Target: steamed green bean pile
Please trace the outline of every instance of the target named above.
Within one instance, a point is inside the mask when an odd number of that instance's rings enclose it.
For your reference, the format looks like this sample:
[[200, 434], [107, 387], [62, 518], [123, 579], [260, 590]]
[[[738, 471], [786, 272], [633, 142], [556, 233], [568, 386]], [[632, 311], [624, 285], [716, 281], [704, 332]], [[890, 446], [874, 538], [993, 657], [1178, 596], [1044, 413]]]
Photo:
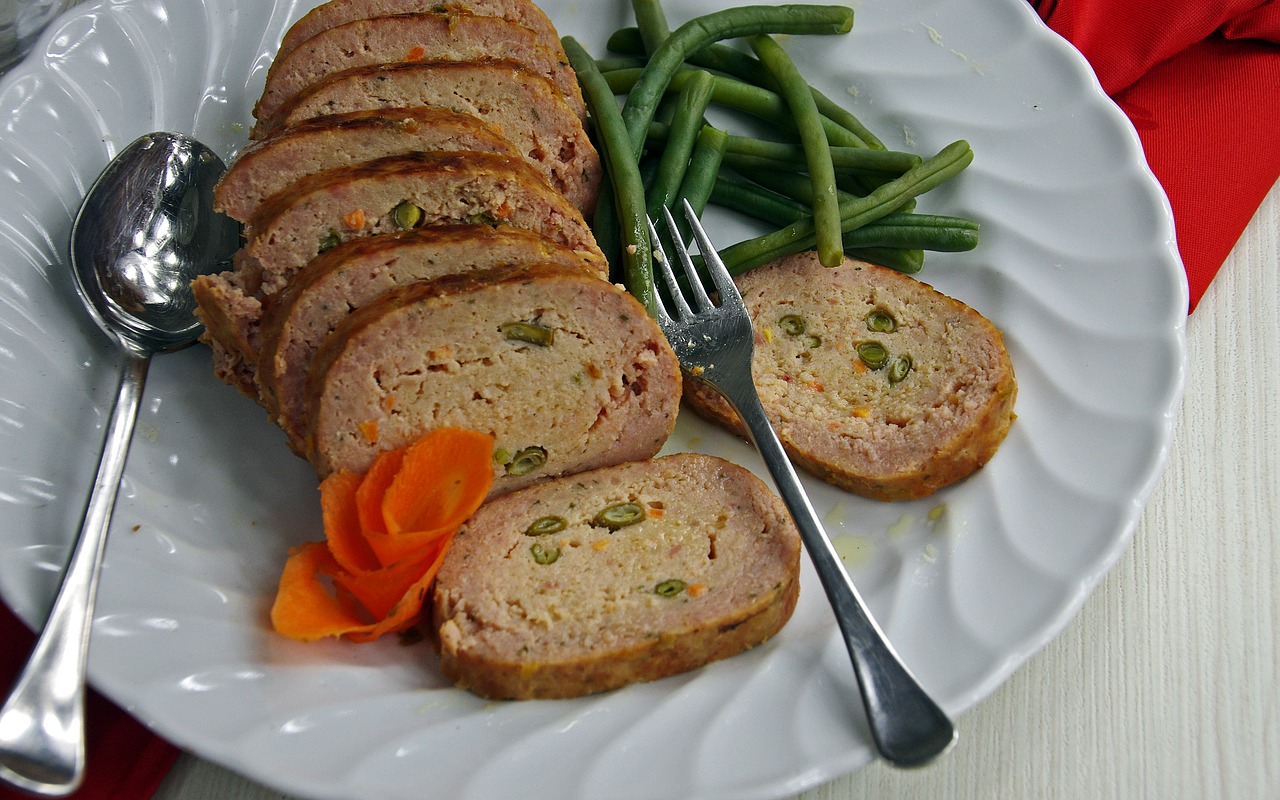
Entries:
[[[597, 240], [617, 269], [616, 277], [653, 312], [652, 260], [645, 218], [686, 198], [700, 212], [711, 203], [772, 225], [776, 229], [720, 251], [731, 272], [735, 275], [784, 255], [815, 248], [822, 263], [834, 267], [847, 255], [912, 273], [922, 268], [924, 250], [956, 252], [974, 248], [978, 240], [978, 224], [963, 218], [915, 213], [915, 198], [960, 173], [974, 158], [967, 142], [956, 141], [931, 157], [891, 150], [847, 110], [808, 84], [775, 35], [842, 35], [852, 30], [853, 10], [835, 5], [740, 6], [697, 16], [671, 31], [659, 0], [631, 0], [637, 26], [616, 31], [608, 40], [609, 57], [596, 60], [572, 37], [564, 37], [565, 50], [582, 86], [606, 176], [593, 220]], [[753, 116], [770, 131], [767, 139], [719, 129], [707, 121], [706, 111], [714, 106]], [[742, 38], [746, 50], [723, 43]]]

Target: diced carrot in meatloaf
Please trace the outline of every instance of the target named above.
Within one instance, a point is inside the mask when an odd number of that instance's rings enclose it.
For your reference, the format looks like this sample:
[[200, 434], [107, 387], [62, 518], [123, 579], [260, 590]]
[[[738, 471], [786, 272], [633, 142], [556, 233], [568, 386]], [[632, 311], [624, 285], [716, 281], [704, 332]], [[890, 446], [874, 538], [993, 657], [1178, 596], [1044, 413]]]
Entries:
[[446, 225], [354, 240], [321, 254], [292, 279], [286, 290], [272, 303], [263, 318], [257, 380], [261, 399], [297, 450], [301, 448], [305, 429], [304, 378], [315, 352], [342, 319], [392, 289], [441, 276], [537, 262], [553, 262], [569, 268], [581, 269], [602, 278], [607, 276], [607, 263], [585, 261], [579, 254], [536, 233], [508, 226]]
[[262, 95], [255, 107], [254, 116], [259, 119], [271, 118], [287, 99], [326, 76], [350, 68], [408, 61], [464, 61], [501, 55], [550, 80], [581, 119], [585, 119], [585, 106], [577, 80], [562, 56], [546, 48], [533, 30], [496, 16], [480, 16], [456, 9], [434, 13], [399, 14], [355, 20], [323, 30], [286, 54], [277, 57], [268, 71]]
[[[431, 153], [392, 156], [311, 175], [294, 184], [289, 191], [273, 196], [245, 226], [245, 255], [253, 261], [257, 273], [244, 279], [259, 282], [263, 294], [274, 294], [283, 288], [288, 279], [321, 252], [348, 240], [412, 227], [457, 222], [504, 223], [534, 231], [589, 257], [602, 257], [592, 233], [579, 212], [521, 160], [495, 154], [473, 152]], [[350, 214], [361, 210], [365, 225], [352, 227]], [[405, 217], [409, 204], [417, 209]]]
[[[392, 156], [349, 167], [336, 168], [301, 179], [288, 190], [272, 196], [245, 226], [245, 242], [233, 271], [198, 278], [194, 285], [202, 320], [216, 320], [219, 315], [234, 315], [229, 323], [209, 326], [206, 339], [219, 355], [218, 374], [250, 397], [256, 397], [255, 373], [259, 348], [255, 333], [263, 302], [275, 296], [317, 255], [346, 241], [419, 226], [458, 223], [504, 224], [536, 232], [579, 254], [586, 263], [603, 263], [605, 259], [580, 213], [521, 159], [480, 152], [436, 153]], [[358, 211], [364, 222], [358, 229], [350, 227]], [[227, 339], [215, 338], [225, 331], [237, 334]]]
[[444, 6], [461, 9], [479, 15], [498, 16], [536, 31], [543, 45], [563, 58], [563, 51], [558, 33], [545, 13], [531, 0], [448, 0], [447, 4], [436, 0], [330, 0], [313, 9], [298, 20], [286, 33], [278, 50], [278, 57], [286, 54], [321, 31], [354, 20], [398, 14], [432, 12]]
[[318, 116], [380, 108], [426, 106], [444, 108], [475, 116], [501, 132], [521, 154], [583, 213], [593, 210], [602, 175], [600, 160], [578, 116], [550, 81], [513, 61], [499, 59], [458, 62], [419, 62], [352, 68], [327, 77], [291, 98], [272, 120], [260, 120], [254, 131], [255, 139], [282, 125], [292, 125]]
[[438, 574], [431, 605], [445, 677], [484, 697], [507, 699], [573, 697], [667, 676], [736, 654], [766, 640], [782, 627], [794, 610], [799, 590], [799, 536], [782, 502], [747, 470], [714, 457], [684, 453], [587, 472], [526, 488], [484, 504], [460, 530]]
[[[993, 456], [1012, 424], [1016, 387], [1012, 363], [999, 331], [975, 310], [915, 279], [880, 266], [851, 260], [833, 268], [823, 267], [812, 250], [759, 267], [735, 279], [752, 317], [756, 338], [752, 374], [766, 412], [795, 464], [842, 488], [883, 501], [924, 497], [975, 472]], [[714, 391], [689, 379], [685, 395], [696, 412], [738, 431], [737, 416]]]
[[[459, 427], [495, 436], [495, 495], [540, 479], [654, 455], [670, 435], [678, 408], [681, 378], [675, 356], [656, 323], [632, 296], [608, 281], [560, 265], [536, 264], [441, 278], [392, 290], [342, 320], [317, 351], [307, 378], [308, 456], [320, 477], [341, 469], [364, 471], [379, 450], [398, 447], [438, 427]], [[376, 422], [379, 440], [371, 443], [360, 431], [361, 424]]]
[[284, 190], [302, 178], [312, 174], [388, 156], [423, 151], [478, 151], [517, 156], [512, 144], [495, 129], [472, 116], [445, 109], [420, 107], [380, 109], [325, 116], [275, 131], [269, 137], [253, 142], [239, 153], [215, 188], [215, 209], [245, 223], [266, 199]]

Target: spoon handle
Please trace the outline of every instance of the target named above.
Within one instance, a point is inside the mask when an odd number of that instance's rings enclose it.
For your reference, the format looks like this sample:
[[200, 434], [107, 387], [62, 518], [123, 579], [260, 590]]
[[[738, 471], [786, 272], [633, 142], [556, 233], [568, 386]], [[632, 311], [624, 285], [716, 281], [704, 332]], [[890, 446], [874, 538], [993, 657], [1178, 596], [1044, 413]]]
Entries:
[[83, 778], [85, 762], [84, 733], [84, 688], [90, 629], [104, 545], [124, 467], [151, 357], [126, 350], [115, 403], [108, 422], [102, 455], [79, 536], [47, 620], [30, 657], [0, 713], [0, 779], [26, 791], [59, 797], [75, 790]]

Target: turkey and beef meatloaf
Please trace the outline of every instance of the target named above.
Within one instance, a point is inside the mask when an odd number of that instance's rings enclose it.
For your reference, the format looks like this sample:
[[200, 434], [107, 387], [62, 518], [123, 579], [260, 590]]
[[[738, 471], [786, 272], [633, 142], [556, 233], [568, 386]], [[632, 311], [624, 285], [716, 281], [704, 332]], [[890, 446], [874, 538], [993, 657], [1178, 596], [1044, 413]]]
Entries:
[[215, 352], [215, 373], [250, 397], [257, 397], [255, 374], [259, 347], [257, 339], [263, 304], [286, 287], [290, 279], [319, 254], [346, 241], [427, 225], [482, 222], [495, 226], [503, 224], [533, 231], [580, 254], [586, 262], [606, 262], [581, 214], [521, 159], [481, 152], [435, 153], [392, 156], [307, 176], [266, 201], [245, 227], [245, 241], [233, 271], [199, 278], [193, 283], [199, 314], [206, 327], [203, 339]]
[[445, 225], [353, 240], [319, 255], [291, 280], [288, 286], [266, 309], [261, 324], [260, 352], [256, 376], [260, 398], [279, 426], [286, 432], [294, 449], [301, 452], [305, 426], [305, 376], [317, 349], [345, 316], [395, 288], [443, 276], [531, 263], [552, 262], [605, 278], [607, 263], [586, 261], [579, 253], [532, 232], [507, 226], [495, 228], [485, 225]]
[[307, 376], [307, 455], [320, 477], [342, 469], [363, 473], [379, 451], [404, 446], [438, 427], [458, 427], [492, 434], [495, 438], [494, 494], [501, 494], [540, 479], [653, 456], [670, 436], [678, 408], [681, 382], [678, 364], [667, 340], [641, 304], [618, 286], [579, 270], [549, 263], [445, 277], [392, 290], [344, 318], [318, 349]]
[[417, 152], [450, 151], [488, 152], [512, 156], [519, 155], [509, 141], [492, 127], [471, 116], [440, 108], [415, 107], [380, 109], [320, 117], [277, 130], [270, 136], [250, 143], [237, 156], [215, 188], [215, 209], [241, 222], [247, 222], [269, 197], [285, 190], [304, 177], [338, 167], [349, 166], [387, 156]]
[[333, 74], [298, 93], [281, 107], [275, 118], [255, 126], [255, 139], [282, 125], [291, 126], [315, 117], [354, 111], [422, 106], [445, 108], [474, 116], [502, 133], [524, 157], [581, 211], [588, 214], [594, 209], [602, 177], [601, 161], [578, 116], [552, 82], [513, 61], [498, 58], [458, 62], [449, 61], [389, 64], [354, 68]]
[[476, 152], [420, 152], [382, 158], [305, 177], [266, 202], [245, 226], [245, 262], [241, 276], [245, 286], [269, 295], [282, 290], [289, 278], [323, 250], [352, 239], [416, 227], [461, 222], [483, 222], [491, 225], [506, 224], [534, 231], [591, 259], [604, 259], [582, 215], [522, 160], [496, 154]]
[[587, 112], [576, 77], [562, 56], [544, 47], [535, 31], [497, 16], [480, 16], [462, 10], [452, 9], [434, 13], [401, 14], [354, 20], [321, 31], [286, 54], [275, 59], [266, 76], [264, 90], [254, 110], [255, 119], [271, 119], [283, 103], [298, 92], [332, 74], [351, 68], [399, 62], [464, 61], [500, 55], [548, 79], [582, 120]]
[[714, 457], [684, 453], [592, 471], [526, 488], [485, 504], [459, 531], [438, 574], [431, 605], [443, 674], [459, 685], [490, 699], [571, 698], [675, 674], [739, 653], [772, 637], [793, 614], [799, 590], [800, 539], [783, 503], [747, 470]]
[[[813, 251], [783, 258], [735, 279], [752, 317], [755, 340], [752, 374], [763, 405], [787, 451], [796, 465], [848, 491], [883, 500], [922, 498], [975, 472], [993, 456], [1012, 424], [1016, 387], [1012, 364], [1000, 331], [972, 308], [911, 277], [880, 266], [851, 260], [833, 268], [822, 267]], [[686, 381], [686, 398], [700, 415], [744, 433], [736, 415], [719, 394], [695, 380]]]
[[427, 13], [457, 9], [478, 15], [500, 17], [536, 32], [542, 45], [563, 59], [563, 50], [558, 33], [550, 20], [542, 10], [530, 0], [430, 0], [331, 0], [314, 8], [292, 25], [283, 38], [277, 53], [277, 59], [287, 56], [292, 50], [324, 30], [357, 20], [400, 14]]

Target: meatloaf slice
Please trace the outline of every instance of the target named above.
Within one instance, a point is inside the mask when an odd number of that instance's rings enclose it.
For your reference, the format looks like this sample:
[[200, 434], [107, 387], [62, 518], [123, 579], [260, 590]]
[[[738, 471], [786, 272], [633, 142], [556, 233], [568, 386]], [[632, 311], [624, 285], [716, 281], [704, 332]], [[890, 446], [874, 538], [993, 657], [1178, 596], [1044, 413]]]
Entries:
[[431, 606], [444, 675], [458, 685], [486, 697], [498, 699], [564, 698], [583, 695], [679, 673], [741, 652], [768, 639], [789, 620], [798, 598], [800, 539], [783, 504], [749, 471], [713, 456], [683, 453], [601, 469], [529, 487], [485, 504], [458, 532], [437, 576]]
[[476, 151], [518, 155], [510, 143], [499, 132], [474, 117], [445, 109], [418, 107], [353, 112], [316, 118], [278, 131], [245, 147], [237, 156], [215, 188], [215, 208], [242, 222], [248, 221], [264, 200], [307, 175], [382, 157], [420, 151]]
[[601, 161], [576, 113], [549, 81], [512, 61], [493, 59], [464, 62], [419, 62], [355, 68], [336, 73], [294, 96], [280, 110], [276, 122], [259, 126], [256, 136], [281, 124], [290, 125], [322, 115], [388, 107], [428, 106], [446, 108], [474, 116], [498, 129], [551, 183], [585, 214], [593, 210], [602, 175]]
[[258, 401], [253, 369], [257, 359], [258, 321], [262, 312], [261, 298], [246, 293], [233, 281], [234, 273], [226, 272], [212, 275], [201, 275], [192, 281], [191, 286], [196, 304], [195, 314], [204, 327], [199, 340], [209, 347], [213, 356], [213, 368], [215, 376], [234, 387], [242, 394]]
[[659, 328], [634, 298], [613, 284], [579, 270], [551, 264], [536, 264], [441, 278], [393, 290], [344, 318], [317, 351], [308, 375], [307, 455], [321, 478], [340, 468], [363, 472], [379, 451], [401, 446], [438, 427], [451, 426], [487, 432], [495, 436], [494, 496], [545, 478], [652, 456], [670, 435], [678, 408], [681, 379], [675, 356]]
[[289, 437], [294, 450], [302, 451], [306, 405], [304, 387], [307, 370], [317, 349], [343, 318], [392, 289], [418, 281], [479, 270], [526, 263], [553, 262], [569, 268], [583, 269], [602, 278], [607, 276], [607, 263], [585, 261], [579, 254], [536, 233], [507, 226], [448, 225], [354, 240], [319, 255], [291, 280], [288, 286], [267, 308], [262, 318], [258, 367], [256, 373], [260, 398]]
[[245, 227], [246, 244], [237, 256], [235, 271], [196, 278], [193, 289], [206, 330], [203, 339], [215, 353], [215, 374], [257, 400], [255, 376], [259, 345], [256, 338], [262, 303], [284, 289], [290, 279], [319, 253], [345, 241], [398, 231], [407, 217], [397, 221], [396, 208], [407, 202], [417, 207], [417, 225], [468, 223], [505, 224], [535, 232], [579, 254], [589, 264], [606, 262], [581, 214], [520, 158], [478, 152], [422, 153], [388, 157], [307, 176], [265, 202]]
[[280, 291], [290, 277], [323, 250], [341, 242], [402, 229], [404, 220], [397, 221], [397, 209], [408, 203], [418, 208], [411, 216], [413, 227], [460, 222], [504, 223], [534, 231], [593, 260], [604, 258], [580, 212], [521, 159], [483, 152], [420, 152], [381, 158], [351, 166], [337, 168], [303, 178], [288, 191], [271, 197], [245, 225], [245, 255], [254, 260], [258, 275], [245, 275], [248, 280], [257, 279], [265, 296]]
[[530, 0], [429, 0], [330, 0], [304, 15], [287, 31], [278, 49], [278, 57], [283, 56], [323, 30], [355, 20], [399, 14], [435, 12], [443, 9], [458, 9], [480, 15], [502, 17], [537, 32], [544, 46], [563, 58], [563, 50], [558, 33], [545, 13]]
[[399, 62], [428, 61], [465, 61], [501, 55], [550, 80], [581, 119], [585, 119], [585, 106], [575, 74], [563, 57], [546, 48], [533, 30], [499, 17], [481, 16], [458, 10], [439, 13], [417, 13], [359, 19], [323, 30], [289, 52], [277, 57], [267, 73], [264, 90], [254, 110], [255, 119], [270, 119], [288, 98], [326, 76], [349, 68]]
[[[1012, 363], [999, 331], [975, 310], [921, 282], [884, 267], [851, 260], [834, 268], [822, 267], [813, 251], [779, 259], [736, 279], [752, 317], [756, 343], [752, 372], [761, 401], [795, 464], [844, 489], [880, 500], [922, 498], [971, 474], [992, 458], [1014, 420], [1016, 385]], [[714, 391], [690, 379], [685, 395], [698, 414], [740, 431], [736, 415]]]

